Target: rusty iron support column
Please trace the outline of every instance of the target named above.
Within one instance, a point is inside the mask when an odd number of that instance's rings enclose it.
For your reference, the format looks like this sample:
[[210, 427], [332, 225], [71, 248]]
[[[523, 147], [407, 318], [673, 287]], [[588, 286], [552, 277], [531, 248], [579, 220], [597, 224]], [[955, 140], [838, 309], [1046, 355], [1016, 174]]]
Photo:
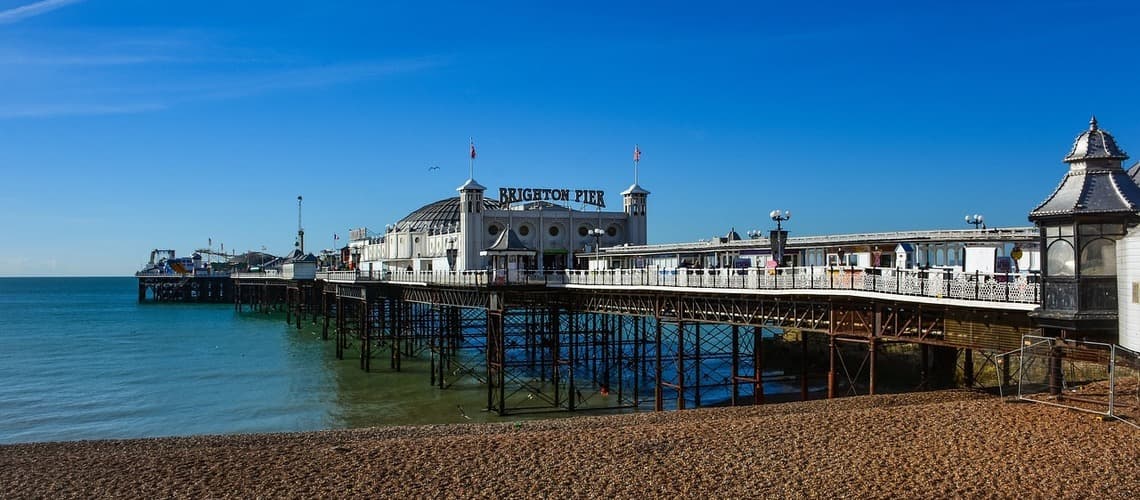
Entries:
[[634, 408], [640, 408], [641, 382], [644, 371], [643, 367], [644, 363], [645, 345], [643, 334], [644, 330], [644, 322], [642, 317], [634, 316], [631, 319], [632, 338], [634, 339], [634, 344], [632, 353], [633, 389], [633, 404]]
[[360, 368], [366, 372], [370, 372], [371, 349], [372, 313], [372, 302], [366, 299], [361, 302], [358, 316], [360, 323], [360, 327], [358, 331], [358, 336], [360, 340]]
[[488, 310], [486, 327], [487, 355], [486, 362], [487, 366], [488, 402], [488, 409], [493, 409], [500, 416], [508, 414], [505, 405], [505, 366], [504, 351], [505, 347], [504, 338], [504, 310]]
[[[561, 347], [561, 317], [560, 319], [561, 310], [558, 306], [554, 306], [550, 308], [548, 335], [550, 346], [550, 354], [551, 358], [550, 363], [551, 370], [550, 377], [554, 398], [554, 407], [561, 407], [561, 366], [562, 362]], [[568, 310], [565, 314], [571, 314]]]
[[1001, 374], [1001, 383], [1003, 387], [1010, 385], [1010, 354], [1006, 353], [1007, 354], [1002, 355], [1000, 360], [1002, 365]]
[[872, 395], [876, 394], [877, 364], [877, 339], [883, 335], [882, 305], [876, 304], [874, 307], [874, 321], [872, 335], [868, 343], [869, 355], [869, 394]]
[[929, 345], [925, 344], [920, 344], [920, 386], [927, 391], [929, 388]]
[[763, 383], [763, 328], [759, 326], [753, 326], [753, 340], [754, 344], [753, 349], [753, 404], [764, 404], [765, 394]]
[[296, 299], [296, 308], [295, 313], [296, 327], [299, 331], [302, 327], [302, 321], [305, 309], [305, 292], [303, 287], [299, 285], [294, 298]]
[[701, 389], [702, 375], [701, 368], [702, 364], [701, 359], [701, 323], [694, 323], [694, 407], [698, 409], [701, 405]]
[[567, 406], [570, 411], [574, 410], [579, 398], [576, 398], [578, 391], [575, 384], [575, 369], [581, 358], [579, 348], [581, 334], [580, 313], [570, 313], [568, 317], [568, 358], [565, 363], [568, 368], [567, 385]]
[[676, 330], [677, 334], [677, 391], [677, 409], [681, 410], [685, 409], [684, 388], [685, 390], [685, 374], [684, 367], [685, 363], [684, 342], [684, 331], [685, 323], [678, 321]]
[[321, 295], [323, 315], [322, 338], [323, 342], [328, 340], [328, 334], [330, 319], [329, 295], [327, 292], [322, 290]]
[[799, 332], [801, 339], [801, 400], [806, 401], [808, 400], [808, 352], [807, 337], [804, 331], [800, 330]]
[[737, 406], [739, 397], [739, 381], [740, 383], [739, 372], [740, 364], [739, 359], [740, 355], [739, 340], [739, 325], [731, 325], [731, 379], [731, 393], [730, 406]]
[[656, 329], [655, 340], [655, 347], [656, 353], [655, 358], [655, 367], [656, 371], [655, 382], [655, 411], [663, 411], [663, 396], [662, 363], [662, 326], [660, 316], [655, 316]]
[[974, 386], [975, 378], [973, 356], [973, 350], [969, 348], [964, 349], [963, 372], [964, 383], [967, 388], [971, 388]]
[[877, 346], [877, 339], [873, 337], [868, 341], [869, 369], [869, 395], [876, 395], [876, 374]]
[[336, 299], [337, 307], [335, 341], [335, 346], [336, 358], [339, 360], [343, 360], [343, 340], [342, 338], [345, 334], [346, 325], [345, 302], [343, 298], [338, 295]]
[[836, 390], [836, 363], [837, 347], [835, 337], [832, 335], [828, 335], [829, 339], [829, 368], [827, 382], [827, 398], [832, 400], [835, 396]]

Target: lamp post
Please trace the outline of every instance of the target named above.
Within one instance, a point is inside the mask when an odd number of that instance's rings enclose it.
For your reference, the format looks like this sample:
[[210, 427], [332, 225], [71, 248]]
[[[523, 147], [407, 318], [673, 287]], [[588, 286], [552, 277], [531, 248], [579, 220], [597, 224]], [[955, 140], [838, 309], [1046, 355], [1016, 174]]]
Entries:
[[591, 229], [588, 234], [595, 237], [595, 264], [599, 270], [601, 269], [600, 262], [600, 238], [605, 234], [605, 230], [604, 230], [599, 227]]
[[791, 215], [790, 211], [786, 211], [786, 210], [781, 213], [779, 209], [771, 211], [769, 215], [771, 219], [777, 223], [777, 231], [783, 230], [782, 229], [781, 223], [790, 219]]
[[786, 210], [782, 212], [777, 209], [769, 213], [770, 218], [777, 223], [777, 229], [771, 232], [769, 239], [773, 256], [777, 266], [783, 265], [784, 248], [787, 236], [787, 232], [782, 229], [782, 222], [791, 219], [791, 212]]
[[747, 236], [751, 239], [758, 239], [762, 237], [763, 235], [763, 231], [754, 229], [752, 230], [747, 231]]
[[973, 224], [977, 230], [980, 224], [981, 229], [986, 229], [983, 216], [978, 214], [964, 216], [966, 224]]

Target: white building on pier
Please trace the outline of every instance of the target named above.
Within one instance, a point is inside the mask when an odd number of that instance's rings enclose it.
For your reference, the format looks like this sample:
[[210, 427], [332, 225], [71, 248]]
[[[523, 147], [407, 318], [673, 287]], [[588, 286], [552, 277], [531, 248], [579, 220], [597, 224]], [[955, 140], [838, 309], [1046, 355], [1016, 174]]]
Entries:
[[365, 228], [351, 231], [349, 245], [354, 267], [364, 270], [475, 270], [496, 267], [506, 269], [550, 270], [573, 269], [586, 261], [576, 262], [576, 258], [602, 247], [646, 244], [647, 191], [635, 183], [621, 193], [623, 206], [621, 211], [606, 211], [607, 195], [604, 191], [587, 189], [499, 188], [498, 199], [486, 197], [487, 189], [473, 179], [469, 179], [457, 189], [459, 195], [430, 203], [413, 211], [378, 235], [369, 235]]

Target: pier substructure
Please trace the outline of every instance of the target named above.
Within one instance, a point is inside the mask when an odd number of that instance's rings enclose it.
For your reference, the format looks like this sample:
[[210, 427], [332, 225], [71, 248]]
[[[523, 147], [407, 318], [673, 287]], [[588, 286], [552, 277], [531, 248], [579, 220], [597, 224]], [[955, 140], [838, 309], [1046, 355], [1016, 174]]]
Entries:
[[[300, 284], [280, 288], [289, 321], [297, 323], [319, 311], [323, 315], [322, 338], [334, 338], [337, 358], [344, 359], [347, 350], [358, 349], [360, 369], [372, 372], [378, 359], [386, 359], [389, 370], [403, 371], [405, 359], [418, 358], [429, 364], [425, 383], [444, 390], [463, 382], [486, 387], [486, 410], [501, 414], [641, 407], [651, 401], [656, 410], [726, 404], [754, 404], [795, 398], [832, 397], [881, 392], [880, 370], [885, 366], [891, 379], [886, 390], [898, 389], [900, 366], [906, 369], [914, 387], [935, 386], [948, 370], [953, 380], [958, 359], [980, 353], [983, 359], [1028, 331], [1028, 321], [1006, 313], [851, 297], [697, 293], [692, 291], [564, 289], [519, 285], [474, 287], [373, 282], [333, 283], [316, 282], [307, 288]], [[259, 311], [275, 307], [277, 289], [264, 281], [239, 285], [237, 308], [244, 302]], [[959, 364], [965, 382], [973, 372]], [[897, 361], [911, 354], [920, 361]]]
[[234, 282], [227, 276], [194, 276], [165, 275], [161, 276], [138, 276], [138, 303], [155, 302], [227, 303], [234, 300]]

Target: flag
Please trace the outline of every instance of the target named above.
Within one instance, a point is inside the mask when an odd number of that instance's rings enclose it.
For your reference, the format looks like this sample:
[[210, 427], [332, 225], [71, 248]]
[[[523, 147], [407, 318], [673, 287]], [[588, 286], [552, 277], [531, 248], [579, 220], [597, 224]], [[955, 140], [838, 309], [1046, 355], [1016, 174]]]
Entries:
[[639, 145], [635, 145], [634, 156], [634, 161], [637, 162], [640, 160], [641, 152], [638, 146]]
[[212, 247], [212, 238], [208, 238], [208, 246], [211, 247]]
[[339, 239], [339, 237], [335, 232], [334, 235], [334, 241]]
[[470, 158], [475, 160], [476, 156], [476, 150], [473, 141], [470, 144]]

